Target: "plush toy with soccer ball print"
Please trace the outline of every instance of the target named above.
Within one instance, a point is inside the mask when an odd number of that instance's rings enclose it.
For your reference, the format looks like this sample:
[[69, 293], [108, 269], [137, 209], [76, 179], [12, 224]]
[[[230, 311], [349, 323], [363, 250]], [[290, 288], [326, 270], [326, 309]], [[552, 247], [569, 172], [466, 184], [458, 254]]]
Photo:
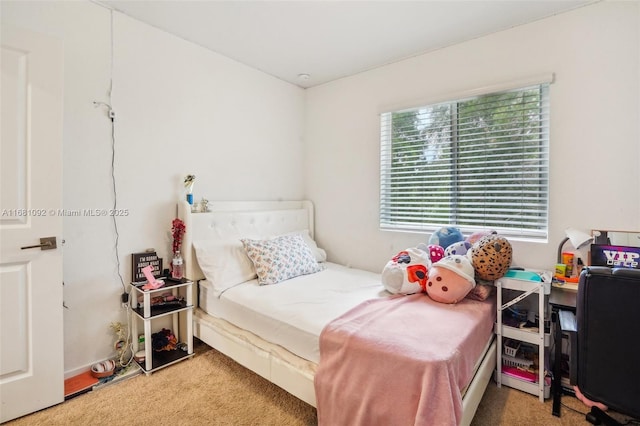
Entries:
[[393, 294], [403, 294], [407, 295], [425, 291], [428, 272], [431, 263], [427, 252], [420, 248], [417, 247], [413, 248], [408, 248], [400, 252], [389, 261], [385, 266], [382, 273], [382, 282], [386, 290]]

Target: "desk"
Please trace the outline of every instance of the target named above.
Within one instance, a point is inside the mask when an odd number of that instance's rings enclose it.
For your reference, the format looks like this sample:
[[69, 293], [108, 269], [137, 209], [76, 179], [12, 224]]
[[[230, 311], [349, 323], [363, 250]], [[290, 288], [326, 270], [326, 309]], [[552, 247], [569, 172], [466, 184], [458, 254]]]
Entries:
[[549, 298], [549, 303], [551, 307], [552, 321], [554, 324], [554, 335], [555, 345], [552, 388], [553, 401], [552, 414], [560, 418], [560, 407], [562, 390], [561, 377], [562, 341], [562, 331], [559, 322], [558, 312], [561, 310], [576, 311], [576, 306], [577, 292], [552, 286]]

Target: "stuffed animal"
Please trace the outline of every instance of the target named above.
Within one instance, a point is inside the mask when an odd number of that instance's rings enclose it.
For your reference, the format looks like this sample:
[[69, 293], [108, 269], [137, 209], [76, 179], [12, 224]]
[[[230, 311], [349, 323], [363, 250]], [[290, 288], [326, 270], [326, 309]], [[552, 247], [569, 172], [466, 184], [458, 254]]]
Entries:
[[471, 248], [471, 244], [466, 241], [459, 241], [448, 246], [444, 251], [444, 256], [457, 255], [465, 255], [470, 248]]
[[468, 257], [460, 255], [450, 255], [431, 265], [427, 282], [427, 294], [434, 300], [441, 303], [453, 304], [463, 299], [475, 286], [474, 269]]
[[428, 244], [438, 245], [441, 247], [446, 248], [452, 244], [460, 241], [464, 241], [464, 237], [459, 229], [454, 227], [443, 227], [433, 233], [430, 238]]
[[473, 245], [483, 237], [487, 235], [497, 234], [497, 232], [492, 230], [486, 230], [484, 231], [478, 231], [471, 234], [464, 240], [471, 244], [469, 245]]
[[417, 248], [409, 248], [395, 255], [385, 266], [382, 273], [382, 282], [386, 290], [393, 294], [403, 294], [407, 295], [425, 291], [426, 284], [430, 263], [428, 255], [424, 250]]
[[432, 263], [434, 263], [438, 261], [444, 257], [445, 255], [444, 249], [441, 246], [433, 244], [429, 245], [427, 251], [429, 254], [430, 259]]
[[496, 234], [491, 234], [483, 237], [475, 243], [467, 254], [470, 258], [472, 264], [477, 278], [488, 281], [494, 281], [504, 276], [511, 265], [512, 259], [512, 246], [506, 238]]

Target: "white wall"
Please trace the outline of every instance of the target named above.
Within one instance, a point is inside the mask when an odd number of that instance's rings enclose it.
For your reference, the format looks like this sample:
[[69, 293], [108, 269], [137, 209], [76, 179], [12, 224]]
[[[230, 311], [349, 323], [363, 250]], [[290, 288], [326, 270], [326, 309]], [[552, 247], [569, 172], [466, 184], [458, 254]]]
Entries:
[[379, 112], [390, 106], [410, 106], [416, 100], [440, 100], [448, 94], [522, 79], [542, 73], [554, 72], [556, 81], [551, 87], [550, 198], [549, 243], [535, 243], [511, 240], [514, 250], [514, 265], [551, 269], [565, 228], [640, 230], [639, 105], [639, 15], [637, 2], [603, 2], [560, 15], [449, 47], [307, 90], [306, 129], [307, 153], [306, 184], [307, 196], [316, 204], [316, 235], [320, 245], [326, 248], [330, 260], [379, 272], [391, 256], [403, 249], [427, 241], [430, 235], [380, 231], [378, 219], [379, 193]]
[[[305, 91], [119, 14], [114, 14], [113, 106], [116, 112], [116, 181], [119, 207], [131, 213], [118, 221], [120, 272], [129, 281], [130, 254], [153, 246], [168, 261], [169, 232], [175, 201], [182, 197], [181, 180], [188, 173], [196, 174], [195, 196], [218, 200], [311, 198], [316, 204], [317, 237], [332, 260], [377, 271], [399, 250], [428, 239], [428, 235], [378, 231], [379, 135], [378, 112], [384, 107], [553, 71], [558, 81], [552, 86], [551, 210], [550, 240], [548, 244], [514, 242], [516, 262], [528, 267], [551, 267], [564, 227], [626, 229], [640, 230], [639, 119], [639, 13], [637, 3], [606, 2], [524, 26], [470, 41]], [[93, 101], [108, 101], [111, 67], [110, 11], [91, 3], [60, 1], [34, 2], [1, 1], [2, 22], [62, 38], [65, 48], [64, 155], [64, 207], [68, 209], [112, 207], [110, 123], [103, 108], [94, 108]], [[115, 259], [115, 233], [110, 218], [75, 217], [64, 220], [64, 262], [65, 300], [70, 309], [65, 311], [65, 370], [69, 375], [111, 355], [114, 337], [108, 323], [125, 319], [118, 299], [122, 291]]]
[[[113, 21], [113, 95], [111, 103], [116, 112], [115, 169], [118, 208], [129, 210], [129, 216], [118, 218], [120, 271], [126, 284], [130, 279], [130, 254], [154, 246], [167, 263], [170, 246], [169, 233], [177, 199], [183, 199], [182, 178], [189, 173], [196, 174], [195, 197], [222, 200], [259, 199], [301, 199], [305, 194], [302, 179], [304, 90], [114, 12]], [[63, 39], [65, 52], [64, 130], [63, 155], [64, 166], [63, 199], [65, 209], [110, 208], [113, 204], [111, 173], [111, 131], [106, 109], [93, 107], [93, 101], [108, 102], [111, 73], [111, 16], [109, 10], [89, 2], [50, 1], [44, 2], [15, 2], [1, 1], [2, 22]], [[69, 309], [65, 311], [65, 370], [68, 375], [85, 369], [94, 362], [112, 356], [115, 336], [109, 326], [110, 322], [126, 320], [119, 301], [122, 289], [116, 264], [114, 227], [110, 218], [68, 217], [64, 221], [64, 299]]]

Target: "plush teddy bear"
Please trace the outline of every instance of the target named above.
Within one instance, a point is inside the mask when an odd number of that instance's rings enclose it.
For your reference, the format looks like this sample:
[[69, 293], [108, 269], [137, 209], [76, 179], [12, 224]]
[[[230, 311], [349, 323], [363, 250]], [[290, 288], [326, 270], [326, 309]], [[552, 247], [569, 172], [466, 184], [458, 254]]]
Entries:
[[427, 282], [427, 294], [434, 300], [441, 303], [453, 304], [463, 299], [475, 286], [474, 269], [470, 261], [466, 256], [458, 255], [450, 255], [431, 265]]
[[386, 290], [393, 294], [412, 294], [425, 291], [425, 289], [430, 263], [428, 255], [425, 251], [419, 248], [409, 248], [395, 255], [385, 266], [382, 273], [382, 282]]
[[511, 265], [512, 259], [512, 247], [508, 240], [504, 237], [496, 234], [490, 234], [483, 237], [473, 244], [469, 252], [467, 253], [475, 270], [476, 277], [482, 280], [490, 281], [494, 281], [504, 276]]

